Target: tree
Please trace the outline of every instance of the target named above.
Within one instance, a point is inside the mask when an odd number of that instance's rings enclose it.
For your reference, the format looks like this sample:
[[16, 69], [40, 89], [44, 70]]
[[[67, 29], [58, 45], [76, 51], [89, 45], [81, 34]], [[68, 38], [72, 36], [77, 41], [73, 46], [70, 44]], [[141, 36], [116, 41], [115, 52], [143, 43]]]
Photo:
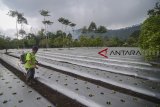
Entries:
[[122, 46], [123, 42], [123, 41], [116, 37], [114, 37], [110, 38], [107, 42], [106, 40], [106, 46], [116, 47], [121, 46]]
[[5, 47], [5, 36], [0, 33], [0, 49], [4, 49]]
[[16, 28], [17, 34], [17, 38], [18, 40], [18, 36], [19, 32], [18, 34], [18, 28], [17, 24], [21, 24], [21, 28], [22, 30], [22, 25], [23, 23], [27, 24], [27, 20], [24, 16], [23, 13], [20, 13], [17, 11], [10, 10], [8, 13], [8, 15], [12, 17], [16, 17]]
[[[146, 19], [142, 25], [141, 30], [140, 39], [139, 37], [140, 48], [145, 51], [157, 51], [157, 53], [160, 49], [160, 35], [159, 37], [160, 33], [160, 15], [158, 16], [152, 16], [147, 19], [147, 21]], [[151, 60], [156, 58], [156, 55], [153, 55], [145, 54], [145, 58], [148, 60]]]
[[83, 47], [88, 47], [90, 43], [89, 38], [87, 36], [83, 35], [81, 35], [80, 38], [80, 46]]
[[21, 29], [19, 31], [20, 36], [21, 34], [22, 36], [23, 44], [23, 48], [25, 48], [24, 39], [24, 35], [26, 35], [26, 34], [25, 30]]
[[97, 30], [97, 26], [96, 26], [95, 22], [91, 22], [88, 28], [88, 31], [93, 32], [91, 31], [96, 31]]
[[8, 13], [8, 15], [12, 17], [16, 17], [16, 26], [17, 36], [17, 40], [18, 38], [18, 27], [17, 26], [19, 18], [18, 16], [20, 16], [17, 14], [20, 14], [16, 11], [10, 10]]
[[107, 31], [106, 27], [102, 26], [99, 26], [97, 29], [97, 33], [106, 33]]
[[44, 17], [44, 20], [41, 22], [45, 25], [45, 29], [43, 30], [45, 30], [46, 40], [46, 49], [48, 46], [48, 39], [46, 33], [47, 35], [47, 31], [46, 28], [47, 30], [47, 25], [52, 25], [54, 23], [49, 20], [46, 20], [46, 17], [50, 16], [49, 13], [51, 13], [47, 10], [42, 10], [44, 9], [40, 10], [40, 14]]
[[22, 15], [24, 14], [18, 14], [19, 19], [18, 17], [18, 23], [21, 24], [21, 28], [22, 26], [22, 24], [28, 24], [27, 19]]
[[71, 22], [67, 19], [63, 19], [65, 20], [62, 22], [65, 26], [65, 32], [67, 28], [67, 27]]
[[52, 32], [48, 32], [47, 34], [50, 40], [51, 39], [55, 39], [56, 37], [56, 35]]
[[79, 43], [78, 39], [74, 39], [76, 40], [73, 40], [73, 45], [72, 43], [73, 47], [80, 47], [80, 41]]
[[[46, 20], [41, 22], [45, 25], [46, 25], [46, 29], [47, 27], [47, 25], [52, 25], [54, 23], [49, 20]], [[49, 35], [47, 34], [49, 34], [46, 30], [45, 34], [46, 36], [46, 47], [49, 47], [48, 42]]]
[[6, 50], [5, 53], [7, 53], [7, 51], [10, 47], [11, 43], [10, 45], [11, 38], [7, 37], [6, 38], [4, 34], [3, 36], [0, 32], [0, 49], [5, 49]]
[[62, 17], [57, 20], [63, 25], [65, 25], [65, 32], [67, 27], [67, 26], [71, 24], [71, 22], [69, 20]]
[[45, 37], [45, 33], [44, 35], [45, 31], [44, 29], [40, 29], [42, 30], [38, 31], [38, 36], [40, 39], [44, 39]]
[[[155, 9], [151, 9], [153, 10], [153, 14], [152, 11], [149, 15], [149, 19], [148, 17], [143, 23], [141, 27], [141, 31], [139, 41], [139, 45], [143, 52], [144, 51], [145, 51], [144, 55], [146, 60], [154, 60], [160, 58], [160, 55], [157, 55], [158, 52], [159, 54], [160, 48], [160, 41], [159, 43], [160, 39], [160, 16], [159, 11], [155, 11], [155, 10], [160, 7], [159, 5], [158, 5], [159, 7], [156, 6], [160, 3], [155, 3], [157, 4], [156, 5], [154, 8]], [[146, 52], [150, 52], [151, 53], [146, 53]], [[151, 10], [147, 11], [150, 12], [150, 11]]]
[[88, 31], [86, 26], [85, 25], [82, 29], [82, 34], [88, 33], [86, 32]]
[[46, 17], [51, 15], [49, 15], [49, 11], [47, 10], [42, 10], [44, 9], [40, 10], [40, 13], [43, 17], [44, 15], [44, 21]]
[[72, 34], [70, 33], [68, 34], [66, 40], [67, 38], [67, 44], [69, 48], [71, 47], [72, 39]]
[[123, 45], [136, 47], [138, 46], [138, 41], [140, 33], [140, 30], [137, 30], [135, 31], [130, 35], [126, 41], [126, 44]]
[[140, 34], [140, 30], [137, 30], [135, 31], [129, 36], [134, 38], [137, 39], [138, 39]]
[[63, 23], [65, 19], [65, 18], [62, 17], [57, 20], [62, 24], [62, 31], [63, 29]]
[[71, 23], [69, 26], [71, 27], [73, 32], [74, 32], [74, 27], [77, 25], [75, 23]]
[[39, 47], [45, 48], [46, 44], [46, 39], [41, 39], [39, 45], [41, 46]]
[[[23, 35], [22, 36], [23, 39], [24, 30], [22, 29], [23, 25], [24, 24], [28, 24], [27, 19], [25, 18], [23, 13], [20, 13], [17, 11], [10, 10], [8, 13], [8, 15], [12, 17], [16, 17], [16, 23], [17, 37], [18, 40], [19, 34]], [[22, 30], [18, 31], [18, 28], [17, 24], [21, 24], [21, 29]], [[24, 46], [24, 45], [23, 44], [23, 46]]]
[[46, 20], [41, 22], [45, 25], [52, 25], [54, 23], [49, 20]]
[[155, 5], [154, 9], [149, 10], [148, 13], [149, 16], [156, 16], [160, 15], [160, 2], [157, 2]]
[[56, 36], [59, 37], [63, 37], [63, 31], [59, 30], [56, 32]]
[[101, 46], [103, 46], [103, 41], [101, 37], [96, 37], [95, 40], [95, 45], [96, 47]]
[[[68, 25], [69, 26], [71, 22], [67, 19], [61, 17], [61, 18], [58, 19], [59, 22], [63, 25], [65, 25], [65, 33]], [[66, 42], [64, 41], [65, 37], [64, 35], [63, 38], [63, 44], [64, 42], [63, 47], [64, 47]]]
[[57, 37], [57, 39], [56, 37], [52, 43], [54, 46], [60, 48], [58, 47], [63, 47], [63, 38], [61, 37]]
[[27, 34], [26, 33], [26, 31], [22, 29], [20, 29], [19, 32], [20, 36], [21, 34], [23, 39], [23, 35]]

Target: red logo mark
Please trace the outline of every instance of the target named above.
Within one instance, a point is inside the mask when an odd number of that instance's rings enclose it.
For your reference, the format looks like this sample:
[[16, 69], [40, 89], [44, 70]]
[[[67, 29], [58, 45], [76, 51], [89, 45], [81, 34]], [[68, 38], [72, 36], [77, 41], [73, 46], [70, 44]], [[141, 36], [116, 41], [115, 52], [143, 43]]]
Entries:
[[108, 48], [107, 48], [103, 50], [102, 50], [99, 52], [97, 53], [106, 58], [108, 58], [108, 56], [106, 56]]

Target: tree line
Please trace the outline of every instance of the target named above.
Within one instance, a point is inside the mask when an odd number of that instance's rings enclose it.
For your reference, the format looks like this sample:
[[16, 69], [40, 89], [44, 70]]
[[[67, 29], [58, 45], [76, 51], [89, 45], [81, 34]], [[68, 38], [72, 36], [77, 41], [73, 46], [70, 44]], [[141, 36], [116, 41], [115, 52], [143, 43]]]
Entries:
[[[15, 38], [16, 39], [11, 39], [8, 37], [3, 36], [5, 35], [0, 34], [0, 40], [1, 44], [0, 45], [0, 49], [9, 48], [30, 48], [34, 45], [36, 45], [40, 47], [41, 48], [49, 48], [47, 47], [51, 48], [74, 47], [95, 47], [108, 46], [113, 47], [120, 46], [118, 47], [125, 46], [131, 46], [135, 47], [139, 45], [138, 44], [137, 40], [139, 35], [139, 31], [135, 31], [133, 34], [132, 33], [128, 39], [124, 40], [117, 37], [111, 37], [111, 38], [99, 36], [100, 35], [95, 36], [91, 36], [91, 37], [84, 33], [85, 34], [80, 35], [80, 37], [76, 39], [73, 38], [71, 33], [66, 33], [61, 30], [56, 31], [56, 33], [51, 32], [47, 32], [45, 35], [45, 31], [44, 29], [40, 29], [42, 30], [38, 31], [38, 34], [30, 33], [26, 34], [26, 35], [23, 39], [19, 39]], [[47, 34], [47, 38], [46, 40], [46, 36]]]

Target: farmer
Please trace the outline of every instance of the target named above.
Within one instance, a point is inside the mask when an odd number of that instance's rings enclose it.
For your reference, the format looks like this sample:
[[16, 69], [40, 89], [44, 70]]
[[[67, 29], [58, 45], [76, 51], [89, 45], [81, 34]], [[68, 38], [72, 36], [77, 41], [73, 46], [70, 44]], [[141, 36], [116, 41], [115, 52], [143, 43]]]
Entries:
[[38, 49], [38, 47], [34, 46], [33, 45], [32, 52], [27, 53], [26, 57], [25, 61], [26, 59], [26, 62], [24, 66], [27, 72], [26, 76], [26, 80], [29, 85], [31, 85], [33, 78], [34, 80], [35, 68], [38, 69], [37, 64], [36, 66], [37, 63], [35, 55], [37, 53]]

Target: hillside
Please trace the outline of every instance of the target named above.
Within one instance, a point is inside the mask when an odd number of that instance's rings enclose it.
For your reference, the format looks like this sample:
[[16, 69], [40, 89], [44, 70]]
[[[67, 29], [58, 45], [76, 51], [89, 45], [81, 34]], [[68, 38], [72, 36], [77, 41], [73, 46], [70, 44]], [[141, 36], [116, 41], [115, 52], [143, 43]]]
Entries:
[[[93, 37], [97, 36], [108, 37], [108, 38], [113, 37], [117, 37], [121, 39], [125, 39], [129, 37], [134, 31], [139, 30], [140, 30], [140, 25], [135, 25], [135, 26], [123, 28], [119, 29], [113, 30], [108, 29], [107, 33], [102, 33], [104, 34], [98, 33], [94, 33], [94, 32], [83, 34], [89, 36], [95, 36]], [[83, 30], [79, 29], [77, 30], [75, 30], [73, 34], [72, 32], [73, 38], [77, 39], [78, 38], [79, 38], [80, 35], [82, 35], [81, 31]]]

